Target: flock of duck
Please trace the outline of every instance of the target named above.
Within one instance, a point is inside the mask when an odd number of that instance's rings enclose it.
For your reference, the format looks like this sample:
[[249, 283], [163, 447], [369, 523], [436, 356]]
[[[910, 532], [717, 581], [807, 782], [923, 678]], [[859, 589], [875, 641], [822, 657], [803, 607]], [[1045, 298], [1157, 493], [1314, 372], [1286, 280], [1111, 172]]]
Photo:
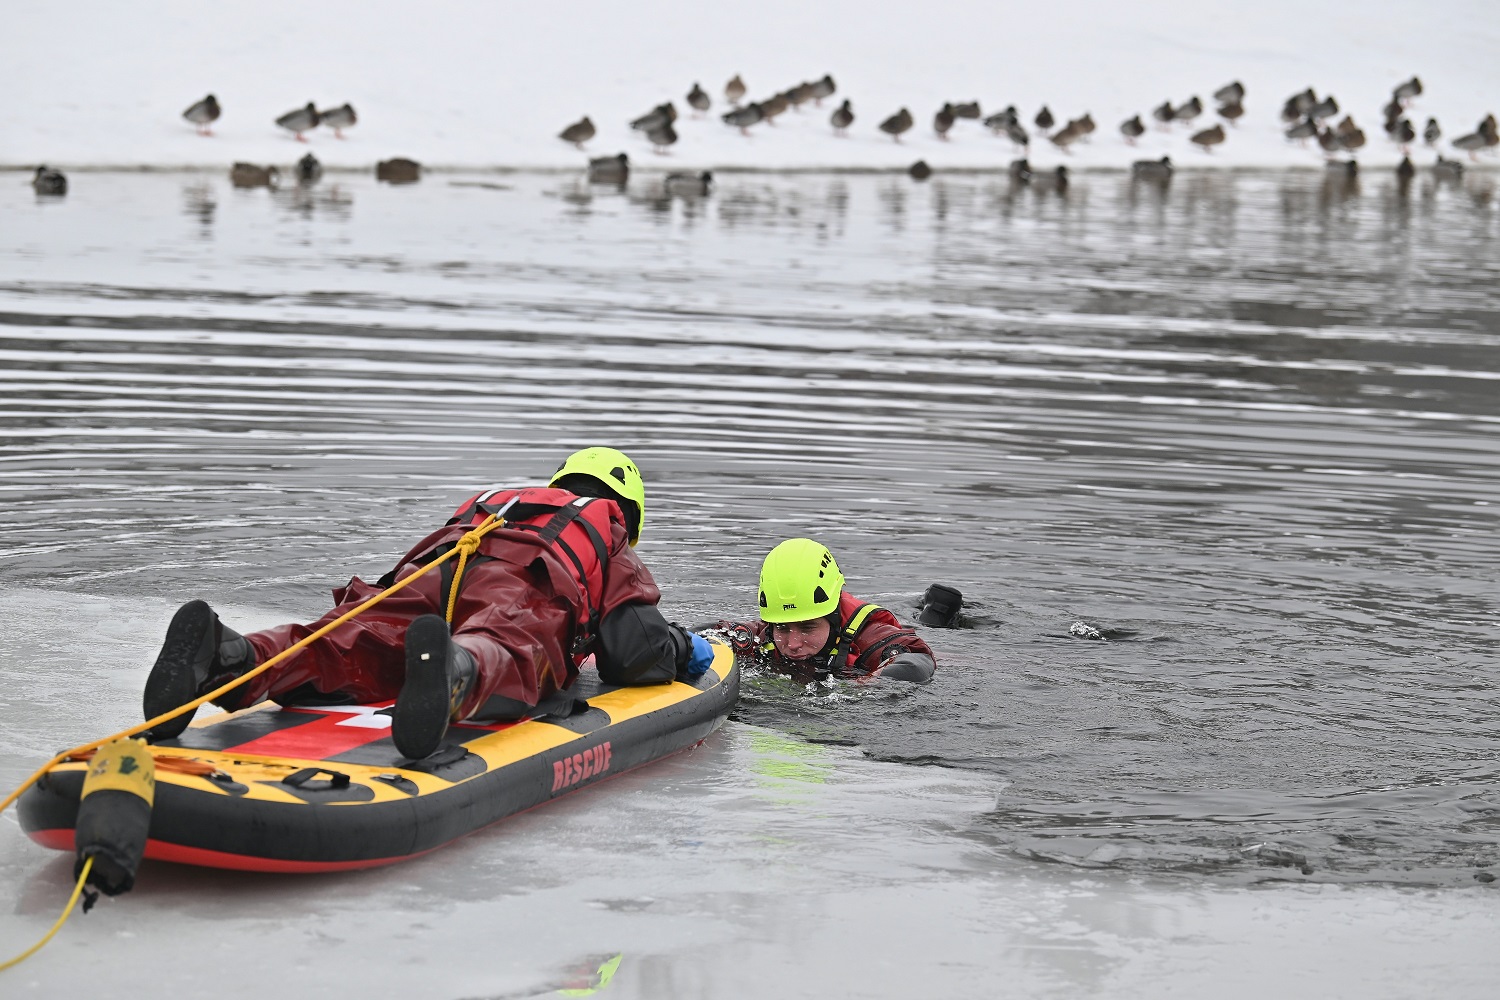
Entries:
[[[1280, 112], [1285, 140], [1304, 144], [1315, 140], [1331, 167], [1352, 175], [1359, 169], [1352, 155], [1367, 145], [1369, 137], [1347, 112], [1333, 125], [1341, 110], [1336, 98], [1307, 89], [1287, 97]], [[736, 73], [724, 87], [724, 99], [730, 107], [720, 120], [748, 136], [750, 129], [810, 103], [817, 107], [838, 92], [831, 73], [781, 91], [762, 101], [748, 101], [745, 81]], [[1169, 99], [1149, 112], [1156, 128], [1169, 131], [1180, 124], [1193, 129], [1188, 140], [1206, 152], [1226, 142], [1231, 128], [1244, 116], [1246, 88], [1235, 80], [1212, 92], [1218, 123], [1198, 128], [1206, 105], [1197, 95], [1175, 106]], [[1404, 155], [1395, 173], [1406, 180], [1416, 173], [1409, 151], [1418, 138], [1435, 151], [1444, 133], [1437, 120], [1430, 116], [1419, 134], [1408, 113], [1412, 102], [1424, 92], [1420, 79], [1415, 76], [1395, 87], [1382, 111], [1385, 135]], [[945, 141], [960, 120], [978, 120], [996, 136], [1004, 136], [1024, 155], [1034, 140], [1014, 104], [985, 117], [977, 101], [945, 102], [932, 116], [932, 130]], [[359, 120], [351, 103], [320, 110], [312, 101], [278, 116], [273, 122], [303, 143], [307, 132], [319, 127], [331, 128], [338, 139]], [[1098, 128], [1089, 112], [1061, 124], [1045, 104], [1030, 120], [1038, 135], [1061, 151], [1089, 138]], [[676, 104], [668, 99], [629, 123], [660, 153], [678, 142]], [[1452, 148], [1468, 153], [1471, 160], [1500, 145], [1495, 114], [1487, 114], [1474, 129], [1451, 140]], [[587, 175], [590, 182], [624, 186], [631, 170], [627, 153], [589, 159]], [[1066, 166], [1037, 172], [1025, 157], [1011, 161], [1007, 172], [1014, 181], [1065, 187], [1069, 180]], [[230, 180], [238, 187], [276, 187], [281, 179], [278, 167], [238, 162], [231, 167]], [[208, 94], [181, 114], [202, 135], [209, 136], [223, 109], [214, 95]], [[397, 158], [377, 163], [376, 178], [396, 185], [420, 179], [422, 165], [411, 159]], [[708, 194], [713, 181], [711, 172], [667, 174], [663, 185], [669, 194]], [[44, 165], [37, 168], [31, 185], [38, 194], [54, 196], [67, 194], [67, 176]], [[897, 142], [915, 127], [915, 118], [905, 106], [879, 121], [877, 129]], [[557, 137], [580, 149], [598, 133], [588, 116], [563, 128]], [[1169, 157], [1132, 163], [1134, 175], [1164, 179], [1175, 169]], [[828, 116], [833, 134], [845, 135], [857, 118], [847, 97]], [[295, 166], [296, 181], [306, 184], [319, 180], [323, 167], [310, 151]], [[1149, 130], [1139, 113], [1118, 124], [1122, 139], [1131, 146]], [[709, 94], [695, 81], [684, 100], [696, 114], [706, 114], [713, 104]], [[1464, 164], [1437, 154], [1433, 169], [1438, 176], [1460, 177]], [[926, 180], [934, 170], [920, 159], [907, 168], [913, 179]]]
[[[358, 115], [350, 103], [321, 110], [310, 100], [305, 106], [294, 108], [274, 119], [274, 124], [292, 134], [298, 142], [308, 142], [304, 134], [320, 126], [333, 129], [335, 138], [343, 139], [343, 130], [358, 124]], [[281, 171], [277, 166], [238, 162], [231, 166], [230, 179], [234, 186], [244, 188], [277, 187], [281, 181]], [[181, 117], [194, 126], [199, 135], [211, 136], [213, 124], [220, 119], [223, 109], [215, 95], [211, 93], [186, 108]], [[403, 157], [377, 162], [376, 179], [395, 184], [412, 183], [420, 178], [421, 164]], [[37, 194], [59, 196], [67, 194], [68, 180], [61, 171], [43, 165], [36, 169], [32, 185]], [[300, 185], [319, 181], [323, 172], [322, 163], [309, 151], [294, 166], [295, 179]]]
[[[1352, 174], [1358, 169], [1352, 155], [1368, 142], [1366, 134], [1347, 113], [1333, 125], [1341, 109], [1332, 94], [1319, 98], [1311, 87], [1286, 99], [1281, 113], [1286, 141], [1304, 144], [1315, 139], [1333, 168]], [[1218, 122], [1199, 128], [1206, 107], [1197, 94], [1176, 106], [1169, 99], [1148, 112], [1156, 128], [1169, 131], [1180, 124], [1192, 128], [1189, 141], [1207, 153], [1228, 140], [1231, 129], [1245, 114], [1246, 87], [1237, 80], [1216, 89], [1212, 95]], [[810, 103], [818, 105], [838, 92], [831, 73], [780, 92], [763, 101], [746, 101], [747, 87], [738, 73], [724, 87], [724, 99], [731, 108], [719, 118], [746, 136], [753, 125], [772, 124], [779, 115]], [[977, 101], [945, 102], [932, 116], [932, 132], [945, 141], [960, 120], [979, 120], [997, 136], [1005, 136], [1019, 153], [1029, 152], [1034, 138], [1014, 104], [985, 118]], [[1409, 149], [1419, 136], [1407, 113], [1411, 104], [1424, 90], [1416, 76], [1396, 87], [1383, 110], [1386, 137], [1404, 154], [1396, 174], [1406, 179], [1416, 174]], [[1045, 104], [1030, 121], [1039, 136], [1064, 153], [1096, 132], [1097, 125], [1089, 112], [1060, 124]], [[654, 151], [662, 154], [678, 141], [676, 105], [669, 99], [629, 123], [644, 135]], [[1500, 145], [1493, 113], [1481, 120], [1475, 130], [1452, 140], [1452, 146], [1477, 160], [1477, 153]], [[589, 179], [598, 183], [625, 184], [630, 170], [627, 153], [590, 159]], [[1010, 177], [1029, 183], [1045, 177], [1058, 186], [1067, 184], [1067, 167], [1039, 173], [1023, 158], [1010, 162]], [[903, 107], [878, 122], [877, 129], [897, 142], [917, 124], [909, 108]], [[598, 131], [587, 115], [563, 129], [557, 137], [581, 149]], [[828, 117], [834, 135], [845, 135], [856, 119], [850, 100], [844, 99]], [[1151, 178], [1169, 175], [1174, 168], [1169, 157], [1134, 162], [1133, 173]], [[1139, 112], [1119, 123], [1122, 140], [1133, 146], [1149, 129]], [[710, 111], [711, 96], [696, 81], [686, 95], [687, 106], [699, 114]], [[1420, 136], [1425, 145], [1435, 151], [1443, 134], [1437, 120], [1429, 116]], [[1463, 172], [1463, 163], [1438, 154], [1433, 169], [1438, 174], [1456, 176]], [[710, 175], [668, 175], [674, 183], [707, 185]], [[933, 169], [920, 159], [909, 167], [910, 176], [919, 180], [932, 176]], [[1334, 159], [1348, 153], [1351, 159]]]

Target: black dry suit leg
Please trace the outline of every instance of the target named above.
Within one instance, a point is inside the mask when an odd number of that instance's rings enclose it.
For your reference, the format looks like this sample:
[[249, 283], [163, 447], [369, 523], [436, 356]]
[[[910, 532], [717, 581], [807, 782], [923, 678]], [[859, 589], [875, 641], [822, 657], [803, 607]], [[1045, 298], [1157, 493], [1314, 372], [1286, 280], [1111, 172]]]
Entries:
[[475, 663], [470, 653], [452, 641], [447, 622], [439, 615], [423, 615], [412, 622], [405, 635], [405, 680], [393, 710], [392, 738], [399, 752], [409, 759], [423, 759], [438, 749], [450, 721], [456, 715], [475, 676]]
[[[208, 604], [196, 599], [179, 608], [168, 627], [163, 645], [146, 683], [143, 700], [144, 717], [148, 719], [169, 711], [246, 672], [254, 666], [254, 652], [248, 640], [222, 625]], [[187, 728], [194, 712], [186, 712], [153, 728], [148, 737], [154, 741], [175, 738]], [[227, 707], [237, 707], [232, 692], [220, 701]]]

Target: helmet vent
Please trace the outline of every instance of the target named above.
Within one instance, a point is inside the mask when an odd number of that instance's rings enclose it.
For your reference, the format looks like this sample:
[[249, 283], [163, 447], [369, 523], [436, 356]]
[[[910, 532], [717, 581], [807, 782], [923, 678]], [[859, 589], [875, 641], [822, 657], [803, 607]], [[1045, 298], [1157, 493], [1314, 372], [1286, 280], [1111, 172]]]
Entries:
[[765, 592], [762, 590], [759, 595], [759, 606], [762, 608], [767, 608], [768, 604]]
[[828, 601], [828, 596], [824, 589], [820, 586], [815, 588], [813, 596], [815, 603], [820, 604]]
[[626, 478], [624, 470], [620, 467], [617, 466], [612, 469], [610, 474], [616, 479], [623, 484], [626, 482]]

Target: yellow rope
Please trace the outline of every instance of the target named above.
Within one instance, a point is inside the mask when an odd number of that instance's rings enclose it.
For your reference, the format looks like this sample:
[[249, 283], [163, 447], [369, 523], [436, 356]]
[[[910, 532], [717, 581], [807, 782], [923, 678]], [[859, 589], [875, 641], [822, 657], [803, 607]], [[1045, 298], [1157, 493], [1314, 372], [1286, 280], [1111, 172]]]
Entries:
[[[477, 550], [481, 537], [505, 523], [492, 513], [479, 525], [461, 537], [452, 549], [423, 566], [415, 572], [242, 675], [208, 693], [167, 712], [122, 731], [59, 753], [40, 768], [0, 803], [0, 813], [10, 806], [24, 791], [56, 765], [73, 756], [89, 752], [113, 740], [137, 735], [181, 714], [218, 698], [284, 660], [391, 595], [401, 590], [457, 554], [461, 556], [460, 571], [469, 553]], [[456, 573], [449, 601], [449, 622], [457, 592], [460, 573]]]
[[45, 936], [25, 952], [1, 964], [0, 971], [4, 971], [17, 965], [41, 949], [61, 928], [70, 915], [82, 891], [93, 864], [94, 859], [91, 855], [85, 862], [71, 896], [63, 912]]

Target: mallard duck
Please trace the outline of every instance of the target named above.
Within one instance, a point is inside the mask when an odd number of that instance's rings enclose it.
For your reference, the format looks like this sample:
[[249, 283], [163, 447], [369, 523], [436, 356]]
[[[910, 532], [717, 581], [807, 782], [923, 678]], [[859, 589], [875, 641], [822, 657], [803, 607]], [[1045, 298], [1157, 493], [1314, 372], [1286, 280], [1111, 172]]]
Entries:
[[854, 114], [849, 100], [845, 99], [839, 108], [835, 109], [830, 117], [830, 122], [836, 134], [843, 135], [854, 120]]
[[1174, 169], [1169, 157], [1165, 156], [1158, 160], [1140, 160], [1133, 163], [1131, 168], [1133, 176], [1152, 179], [1159, 179], [1171, 176]]
[[1064, 127], [1049, 137], [1051, 142], [1060, 149], [1067, 151], [1071, 144], [1081, 138], [1083, 134], [1077, 120], [1072, 120]]
[[1170, 101], [1164, 101], [1163, 103], [1152, 110], [1151, 114], [1154, 119], [1161, 124], [1166, 125], [1173, 121], [1175, 116], [1176, 111]]
[[711, 105], [711, 101], [708, 95], [696, 81], [686, 96], [687, 104], [698, 112], [707, 112]]
[[1318, 125], [1310, 119], [1303, 119], [1285, 130], [1284, 134], [1287, 139], [1291, 140], [1304, 141], [1309, 138], [1316, 137], [1319, 133]]
[[1304, 91], [1291, 95], [1284, 104], [1281, 114], [1283, 120], [1290, 123], [1296, 122], [1305, 116], [1308, 110], [1318, 102], [1315, 93], [1310, 87]]
[[1004, 130], [1007, 137], [1016, 145], [1023, 148], [1029, 148], [1029, 134], [1018, 122], [1012, 119], [1005, 126]]
[[683, 173], [671, 173], [664, 178], [663, 185], [664, 190], [667, 194], [688, 197], [703, 196], [709, 194], [713, 180], [711, 172], [705, 171], [697, 174]]
[[343, 138], [342, 129], [351, 127], [357, 123], [358, 119], [356, 113], [351, 104], [347, 103], [341, 106], [324, 111], [318, 111], [319, 124], [333, 129], [336, 138]]
[[1306, 110], [1307, 117], [1320, 122], [1339, 114], [1339, 105], [1334, 96], [1330, 95], [1322, 100], [1317, 102]]
[[1415, 168], [1408, 156], [1403, 156], [1403, 159], [1396, 169], [1396, 173], [1399, 179], [1406, 181], [1411, 179], [1415, 174]]
[[1028, 182], [1033, 175], [1028, 159], [1023, 158], [1012, 161], [1008, 167], [1008, 173], [1012, 180], [1024, 183]]
[[732, 105], [739, 105], [747, 93], [747, 89], [740, 76], [736, 73], [726, 85], [725, 90], [726, 100]]
[[1456, 148], [1468, 152], [1471, 158], [1477, 160], [1476, 152], [1486, 147], [1486, 138], [1480, 132], [1474, 132], [1452, 140], [1452, 145]]
[[1445, 179], [1456, 179], [1461, 177], [1464, 171], [1464, 166], [1461, 161], [1445, 159], [1440, 153], [1433, 167], [1434, 176]]
[[749, 127], [762, 121], [764, 117], [761, 106], [755, 102], [736, 108], [722, 115], [721, 118], [725, 123], [740, 129], [741, 133], [747, 135]]
[[1070, 182], [1070, 176], [1067, 166], [1060, 165], [1051, 171], [1033, 172], [1028, 182], [1034, 189], [1043, 190], [1054, 190], [1060, 193], [1065, 192]]
[[1245, 87], [1237, 80], [1215, 91], [1213, 95], [1215, 101], [1222, 104], [1236, 104], [1242, 102], [1245, 94]]
[[946, 141], [955, 121], [955, 117], [952, 105], [946, 103], [934, 114], [933, 127], [939, 138]]
[[912, 128], [914, 121], [912, 116], [907, 108], [901, 107], [898, 112], [890, 116], [878, 125], [880, 130], [892, 136], [895, 141], [899, 143], [901, 135]]
[[1435, 118], [1429, 117], [1423, 132], [1423, 139], [1425, 144], [1429, 146], [1435, 145], [1438, 140], [1441, 136], [1441, 130]]
[[413, 183], [420, 179], [421, 165], [415, 161], [407, 158], [395, 158], [378, 162], [376, 166], [376, 179], [395, 185]]
[[35, 194], [49, 196], [61, 196], [67, 193], [67, 180], [64, 174], [60, 171], [41, 165], [36, 168], [32, 183]]
[[932, 174], [932, 169], [924, 160], [918, 160], [911, 165], [908, 169], [909, 176], [916, 180], [920, 181], [928, 179]]
[[282, 115], [275, 120], [275, 124], [293, 133], [297, 141], [306, 141], [302, 133], [316, 127], [319, 123], [319, 114], [313, 102], [309, 102], [305, 107], [295, 109]]
[[760, 109], [763, 120], [769, 123], [773, 123], [773, 119], [786, 111], [790, 103], [785, 93], [780, 93], [765, 101], [760, 103]]
[[1339, 130], [1338, 135], [1339, 144], [1344, 150], [1352, 151], [1365, 147], [1367, 139], [1365, 132], [1356, 127], [1345, 130]]
[[961, 119], [978, 120], [981, 116], [980, 106], [978, 102], [963, 102], [952, 104], [954, 117]]
[[1177, 107], [1173, 114], [1173, 121], [1190, 123], [1200, 115], [1203, 110], [1201, 100], [1195, 95], [1187, 102]]
[[821, 107], [821, 100], [831, 96], [836, 92], [836, 84], [830, 73], [811, 84], [812, 96], [817, 104]]
[[1420, 80], [1416, 75], [1396, 87], [1393, 92], [1393, 98], [1404, 105], [1423, 93], [1423, 87]]
[[630, 124], [632, 129], [648, 132], [670, 122], [675, 121], [677, 116], [674, 105], [670, 102], [666, 102], [655, 107], [650, 111], [634, 120]]
[[219, 118], [221, 113], [221, 108], [213, 94], [209, 94], [202, 99], [192, 105], [184, 111], [182, 116], [196, 127], [197, 132], [201, 135], [211, 135], [211, 124]]
[[587, 175], [589, 182], [593, 183], [625, 185], [629, 174], [629, 162], [626, 153], [620, 153], [615, 156], [595, 158], [589, 161]]
[[1402, 117], [1390, 134], [1393, 141], [1404, 147], [1414, 141], [1416, 137], [1416, 132], [1410, 121]]
[[1242, 103], [1236, 101], [1223, 104], [1217, 109], [1217, 114], [1232, 124], [1236, 123], [1244, 114], [1244, 109]]
[[245, 162], [237, 162], [232, 165], [230, 176], [232, 185], [238, 188], [256, 188], [260, 187], [275, 188], [279, 183], [279, 169], [275, 166], [261, 166]]
[[1119, 129], [1128, 143], [1133, 145], [1136, 139], [1147, 131], [1138, 114], [1121, 123]]
[[322, 176], [323, 168], [314, 155], [309, 152], [300, 159], [296, 166], [296, 174], [299, 183], [308, 184], [317, 182]]
[[1034, 125], [1044, 132], [1052, 128], [1055, 123], [1055, 119], [1053, 114], [1047, 106], [1044, 104], [1037, 114], [1034, 119]]
[[558, 138], [572, 144], [577, 148], [582, 149], [583, 144], [594, 137], [596, 133], [596, 129], [589, 116], [584, 116], [582, 119], [568, 126], [558, 134]]
[[647, 131], [647, 139], [652, 143], [655, 153], [665, 153], [667, 149], [679, 140], [671, 121], [661, 123], [659, 127]]
[[1003, 132], [1009, 124], [1018, 124], [1018, 115], [1014, 106], [1010, 106], [985, 118], [981, 124], [991, 129], [997, 134]]
[[790, 107], [799, 111], [801, 105], [813, 100], [812, 89], [814, 84], [805, 81], [785, 91], [782, 96], [786, 98]]
[[1190, 141], [1197, 145], [1206, 152], [1211, 152], [1212, 147], [1223, 143], [1227, 137], [1222, 125], [1217, 124], [1209, 128], [1199, 131], [1190, 137]]

